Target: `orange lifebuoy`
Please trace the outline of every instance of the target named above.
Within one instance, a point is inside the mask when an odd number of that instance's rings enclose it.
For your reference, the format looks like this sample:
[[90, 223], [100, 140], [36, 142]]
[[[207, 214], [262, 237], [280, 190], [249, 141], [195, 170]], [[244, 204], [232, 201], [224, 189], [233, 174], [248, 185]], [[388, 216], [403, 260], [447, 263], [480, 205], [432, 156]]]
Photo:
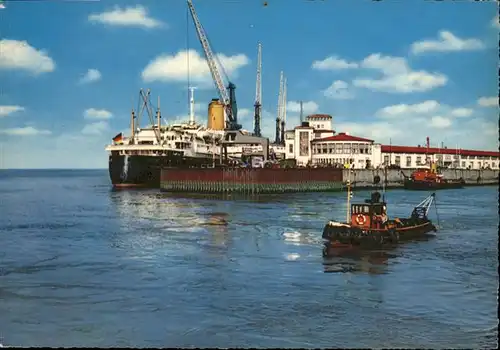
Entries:
[[356, 217], [356, 221], [358, 225], [363, 225], [366, 221], [366, 219], [364, 215], [362, 214], [358, 214]]

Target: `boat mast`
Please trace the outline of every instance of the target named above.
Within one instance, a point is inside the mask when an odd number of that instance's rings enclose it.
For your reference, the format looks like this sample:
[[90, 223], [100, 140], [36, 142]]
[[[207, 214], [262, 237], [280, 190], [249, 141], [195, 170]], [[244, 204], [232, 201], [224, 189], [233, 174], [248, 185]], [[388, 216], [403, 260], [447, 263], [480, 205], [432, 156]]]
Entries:
[[132, 144], [134, 143], [135, 135], [135, 113], [133, 108], [132, 107], [131, 116], [130, 126], [131, 130], [131, 138]]
[[348, 162], [348, 167], [347, 172], [348, 170], [347, 189], [347, 214], [346, 221], [349, 225], [351, 222], [351, 214], [350, 201], [352, 196], [351, 187], [351, 180], [350, 182], [351, 176], [351, 166]]

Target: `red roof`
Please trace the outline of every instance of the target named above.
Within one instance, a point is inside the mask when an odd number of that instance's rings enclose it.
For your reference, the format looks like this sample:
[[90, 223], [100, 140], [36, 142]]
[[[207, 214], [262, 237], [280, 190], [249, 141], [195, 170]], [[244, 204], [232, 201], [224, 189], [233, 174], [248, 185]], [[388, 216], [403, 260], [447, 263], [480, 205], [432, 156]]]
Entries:
[[[441, 148], [429, 147], [428, 152], [431, 154], [448, 154], [452, 155], [459, 154], [465, 156], [479, 156], [500, 157], [500, 152], [490, 151], [470, 150], [450, 148]], [[382, 145], [380, 150], [384, 153], [407, 153], [426, 154], [427, 150], [427, 147], [402, 146], [388, 145]]]
[[332, 136], [320, 139], [316, 139], [312, 141], [314, 142], [335, 141], [347, 141], [347, 142], [351, 141], [368, 142], [372, 143], [375, 141], [368, 139], [354, 136], [348, 135], [345, 133], [339, 133], [339, 134]]
[[327, 114], [314, 114], [307, 116], [307, 119], [324, 119], [322, 118], [332, 119], [332, 116]]

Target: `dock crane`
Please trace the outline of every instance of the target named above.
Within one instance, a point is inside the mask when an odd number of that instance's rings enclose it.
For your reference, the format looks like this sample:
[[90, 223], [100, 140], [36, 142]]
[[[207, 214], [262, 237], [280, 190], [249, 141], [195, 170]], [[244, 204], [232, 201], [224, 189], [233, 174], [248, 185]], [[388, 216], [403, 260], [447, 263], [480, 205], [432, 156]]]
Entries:
[[196, 29], [197, 35], [202, 47], [214, 82], [219, 94], [220, 101], [224, 106], [226, 117], [226, 129], [231, 130], [239, 130], [243, 127], [237, 122], [237, 106], [235, 92], [236, 87], [228, 78], [226, 74], [225, 75], [226, 80], [228, 81], [227, 88], [225, 87], [224, 82], [217, 66], [219, 66], [223, 71], [223, 67], [212, 50], [207, 36], [200, 21], [199, 20], [193, 4], [191, 0], [187, 0], [187, 4]]
[[282, 105], [281, 126], [281, 144], [285, 145], [285, 128], [286, 120], [287, 90], [287, 81], [286, 77], [284, 78], [283, 87]]
[[260, 137], [261, 137], [261, 116], [262, 106], [261, 87], [262, 89], [261, 82], [261, 76], [262, 60], [261, 43], [259, 43], [258, 46], [257, 70], [256, 85], [256, 94], [254, 108], [255, 106], [254, 123], [254, 135]]
[[283, 90], [284, 78], [283, 71], [281, 71], [280, 74], [280, 85], [278, 99], [278, 104], [276, 122], [276, 128], [275, 133], [276, 131], [275, 140], [275, 144], [280, 144], [281, 142], [280, 134], [281, 124], [282, 110], [283, 94]]

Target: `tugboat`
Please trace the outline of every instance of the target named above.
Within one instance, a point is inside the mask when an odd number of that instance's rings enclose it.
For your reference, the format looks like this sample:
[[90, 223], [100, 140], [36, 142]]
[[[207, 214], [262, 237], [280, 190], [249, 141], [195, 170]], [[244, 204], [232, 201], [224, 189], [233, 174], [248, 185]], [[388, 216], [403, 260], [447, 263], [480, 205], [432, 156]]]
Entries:
[[440, 174], [437, 172], [435, 163], [431, 163], [430, 169], [419, 169], [413, 172], [410, 176], [406, 176], [403, 172], [401, 172], [404, 177], [404, 188], [411, 190], [428, 190], [451, 189], [464, 188], [465, 182], [462, 177], [457, 180], [452, 180], [444, 179], [442, 174]]
[[409, 176], [407, 176], [401, 171], [404, 178], [404, 188], [411, 190], [428, 190], [451, 189], [463, 188], [466, 182], [461, 178], [453, 180], [444, 179], [442, 174], [438, 173], [436, 163], [432, 161], [429, 155], [430, 153], [430, 141], [428, 136], [426, 139], [426, 167], [418, 169]]
[[435, 193], [433, 193], [426, 198], [414, 208], [409, 218], [399, 218], [389, 219], [387, 215], [387, 204], [384, 197], [380, 202], [381, 195], [377, 190], [371, 194], [371, 198], [362, 203], [349, 203], [352, 196], [350, 181], [347, 181], [348, 199], [347, 222], [343, 223], [342, 222], [330, 221], [324, 226], [322, 237], [326, 242], [326, 247], [339, 248], [380, 248], [384, 246], [397, 244], [403, 241], [421, 237], [432, 231], [436, 232], [437, 229], [428, 217], [428, 213], [431, 205], [435, 198]]

